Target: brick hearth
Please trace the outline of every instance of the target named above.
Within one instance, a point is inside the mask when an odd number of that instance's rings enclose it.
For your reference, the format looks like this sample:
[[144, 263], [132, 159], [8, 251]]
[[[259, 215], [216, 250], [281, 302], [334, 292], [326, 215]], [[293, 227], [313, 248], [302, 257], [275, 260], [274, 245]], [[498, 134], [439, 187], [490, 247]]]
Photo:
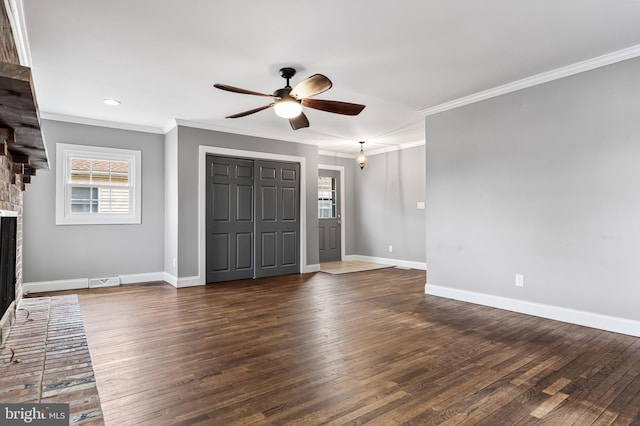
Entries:
[[20, 362], [9, 362], [11, 354], [7, 349], [0, 352], [0, 403], [70, 403], [70, 425], [104, 425], [101, 406], [77, 297], [76, 295], [63, 296], [30, 298], [23, 299], [16, 313], [16, 320], [5, 343], [5, 347], [11, 347], [15, 352], [15, 356]]

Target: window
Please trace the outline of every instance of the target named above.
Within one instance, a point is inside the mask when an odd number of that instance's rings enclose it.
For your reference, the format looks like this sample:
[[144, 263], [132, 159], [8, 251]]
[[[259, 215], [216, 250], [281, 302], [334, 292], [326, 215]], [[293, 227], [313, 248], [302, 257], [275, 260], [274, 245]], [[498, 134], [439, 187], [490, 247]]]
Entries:
[[141, 191], [139, 177], [141, 169], [141, 151], [63, 144], [58, 143], [56, 149], [56, 174], [57, 182], [56, 205], [56, 225], [91, 224], [132, 224], [141, 223]]
[[336, 218], [336, 183], [335, 178], [319, 176], [318, 181], [318, 218], [322, 219], [325, 218]]

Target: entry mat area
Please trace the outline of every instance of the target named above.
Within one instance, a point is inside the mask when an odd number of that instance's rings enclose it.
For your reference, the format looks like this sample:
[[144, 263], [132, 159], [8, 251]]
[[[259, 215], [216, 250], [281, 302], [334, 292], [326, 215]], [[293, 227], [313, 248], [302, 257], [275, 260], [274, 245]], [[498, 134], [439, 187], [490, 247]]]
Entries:
[[16, 317], [8, 336], [0, 353], [0, 404], [52, 404], [69, 404], [69, 425], [104, 425], [102, 411], [78, 300], [76, 295], [28, 298], [22, 300], [16, 313]]
[[324, 262], [320, 264], [320, 271], [332, 274], [340, 274], [373, 270], [391, 267], [390, 265], [379, 264], [361, 261], [335, 261], [333, 262]]

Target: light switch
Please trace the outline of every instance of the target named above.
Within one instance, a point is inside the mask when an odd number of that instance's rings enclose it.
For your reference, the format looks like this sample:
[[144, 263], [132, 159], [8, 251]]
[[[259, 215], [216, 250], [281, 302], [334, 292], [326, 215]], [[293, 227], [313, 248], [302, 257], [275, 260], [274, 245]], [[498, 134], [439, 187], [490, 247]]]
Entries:
[[425, 208], [425, 202], [417, 202], [417, 209], [420, 210], [424, 210]]

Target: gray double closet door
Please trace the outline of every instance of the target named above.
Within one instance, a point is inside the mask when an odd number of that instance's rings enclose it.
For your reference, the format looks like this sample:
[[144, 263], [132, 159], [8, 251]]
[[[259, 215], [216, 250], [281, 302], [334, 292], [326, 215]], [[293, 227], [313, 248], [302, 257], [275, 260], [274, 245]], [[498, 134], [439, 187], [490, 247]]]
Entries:
[[300, 207], [300, 164], [274, 161], [239, 159], [207, 155], [206, 198], [206, 279], [208, 283], [231, 280], [262, 277], [295, 273], [299, 273]]

